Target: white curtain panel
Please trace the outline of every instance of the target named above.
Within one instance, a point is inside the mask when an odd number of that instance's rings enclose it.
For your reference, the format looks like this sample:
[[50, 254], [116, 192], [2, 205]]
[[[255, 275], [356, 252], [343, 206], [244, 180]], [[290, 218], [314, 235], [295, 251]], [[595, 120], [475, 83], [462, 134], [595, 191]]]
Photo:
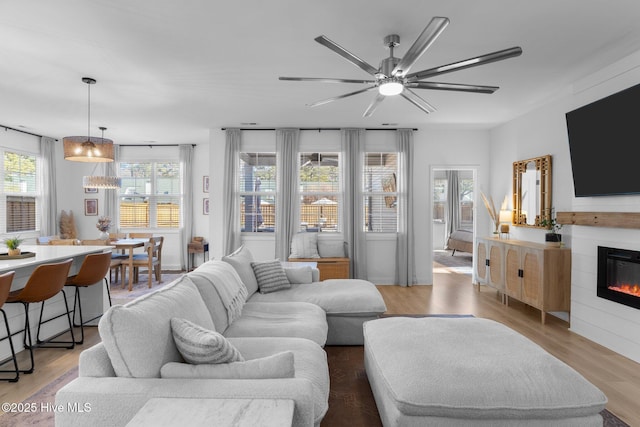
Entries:
[[397, 149], [399, 154], [398, 165], [398, 228], [396, 244], [396, 266], [395, 283], [402, 286], [410, 286], [417, 283], [415, 260], [415, 245], [414, 232], [413, 195], [413, 131], [409, 129], [398, 129], [396, 135]]
[[40, 205], [40, 229], [41, 235], [46, 236], [57, 234], [57, 207], [56, 178], [54, 164], [55, 166], [55, 139], [43, 136], [40, 140], [41, 172], [40, 177], [40, 186], [42, 193], [42, 197]]
[[182, 173], [183, 199], [182, 210], [183, 226], [181, 232], [181, 240], [182, 244], [181, 255], [181, 264], [183, 269], [186, 269], [188, 255], [188, 244], [191, 240], [193, 236], [193, 177], [192, 173], [193, 167], [193, 157], [194, 147], [190, 144], [181, 144], [179, 147], [179, 159]]
[[352, 278], [367, 280], [367, 262], [366, 235], [363, 230], [364, 218], [364, 199], [362, 193], [363, 162], [365, 133], [365, 129], [341, 129], [342, 156], [344, 160], [342, 164], [344, 181], [344, 201], [343, 220], [344, 238], [347, 243], [351, 265], [350, 272]]
[[459, 214], [460, 210], [459, 176], [458, 170], [446, 170], [447, 186], [447, 214], [446, 212], [447, 225], [445, 239], [445, 246], [448, 239], [448, 237], [454, 232], [460, 228], [460, 218]]
[[[119, 203], [118, 199], [120, 193], [119, 189], [108, 190], [104, 190], [104, 200], [105, 210], [104, 208], [105, 215], [112, 219], [112, 224], [116, 225], [119, 224]], [[105, 172], [107, 176], [118, 176], [118, 166], [120, 158], [120, 145], [114, 145], [114, 161], [106, 163]]]
[[287, 261], [290, 251], [291, 240], [299, 228], [298, 181], [298, 171], [299, 129], [276, 129], [276, 135], [277, 171], [278, 171], [276, 207], [275, 257], [283, 261]]
[[223, 219], [224, 223], [223, 232], [223, 247], [225, 255], [229, 254], [239, 248], [241, 244], [239, 201], [237, 200], [238, 158], [240, 150], [241, 140], [241, 129], [227, 129], [226, 134], [225, 157], [225, 168], [224, 175], [226, 180], [223, 191]]

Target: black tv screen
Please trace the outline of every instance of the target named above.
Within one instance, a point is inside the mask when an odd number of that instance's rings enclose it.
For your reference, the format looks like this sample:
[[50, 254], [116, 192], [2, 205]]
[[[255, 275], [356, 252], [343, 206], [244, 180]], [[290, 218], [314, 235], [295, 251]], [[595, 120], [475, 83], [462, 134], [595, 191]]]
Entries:
[[576, 197], [640, 194], [640, 163], [635, 151], [640, 144], [640, 85], [637, 85], [566, 113], [566, 119], [573, 177]]

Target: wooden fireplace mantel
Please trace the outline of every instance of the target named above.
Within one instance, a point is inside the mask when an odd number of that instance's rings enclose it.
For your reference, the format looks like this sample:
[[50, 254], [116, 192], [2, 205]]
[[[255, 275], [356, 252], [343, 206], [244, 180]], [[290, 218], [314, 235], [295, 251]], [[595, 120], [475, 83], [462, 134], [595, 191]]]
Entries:
[[560, 224], [605, 227], [640, 229], [640, 212], [557, 212], [556, 217], [556, 221]]

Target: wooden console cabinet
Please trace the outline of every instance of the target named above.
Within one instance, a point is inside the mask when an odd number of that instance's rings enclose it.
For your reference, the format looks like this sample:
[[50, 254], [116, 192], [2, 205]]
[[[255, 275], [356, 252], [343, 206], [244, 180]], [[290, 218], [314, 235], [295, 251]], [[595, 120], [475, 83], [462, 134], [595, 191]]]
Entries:
[[478, 238], [476, 245], [476, 279], [479, 291], [482, 283], [493, 287], [506, 296], [505, 300], [507, 304], [510, 297], [516, 299], [541, 311], [541, 322], [545, 322], [546, 313], [553, 311], [570, 312], [571, 269], [571, 250], [567, 248], [552, 247], [544, 244], [515, 240], [492, 238]]
[[316, 262], [320, 275], [320, 280], [333, 279], [348, 279], [350, 272], [350, 262], [349, 258], [289, 258], [288, 262]]

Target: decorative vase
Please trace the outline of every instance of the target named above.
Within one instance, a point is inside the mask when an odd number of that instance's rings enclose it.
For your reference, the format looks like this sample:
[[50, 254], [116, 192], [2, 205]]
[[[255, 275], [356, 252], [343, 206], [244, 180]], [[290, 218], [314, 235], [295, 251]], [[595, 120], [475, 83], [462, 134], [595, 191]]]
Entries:
[[109, 238], [109, 233], [105, 231], [101, 231], [98, 238], [101, 240], [108, 240]]
[[21, 254], [21, 250], [20, 248], [17, 248], [13, 249], [8, 249], [8, 255], [11, 256], [16, 256]]

